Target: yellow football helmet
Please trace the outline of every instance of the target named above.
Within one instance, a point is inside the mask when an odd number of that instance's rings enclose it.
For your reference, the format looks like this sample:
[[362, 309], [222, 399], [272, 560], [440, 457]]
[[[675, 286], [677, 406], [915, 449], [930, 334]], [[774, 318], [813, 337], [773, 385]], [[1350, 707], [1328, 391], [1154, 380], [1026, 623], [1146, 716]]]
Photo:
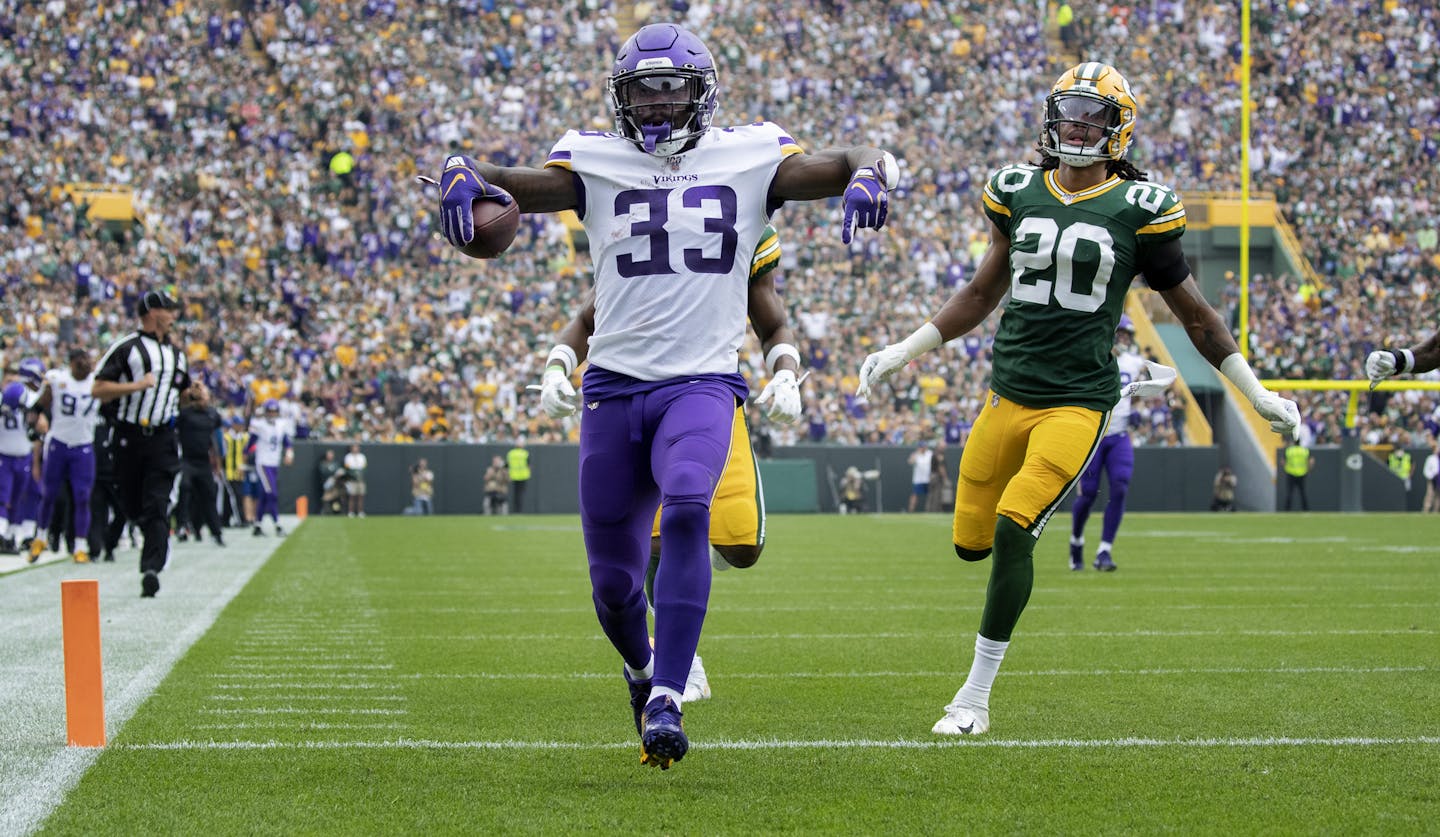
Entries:
[[[1127, 81], [1114, 67], [1097, 62], [1084, 62], [1061, 74], [1045, 101], [1044, 124], [1040, 143], [1042, 152], [1073, 166], [1084, 167], [1101, 160], [1121, 160], [1132, 143], [1138, 105]], [[1102, 128], [1101, 138], [1093, 144], [1066, 143], [1062, 139], [1063, 127], [1069, 123]]]

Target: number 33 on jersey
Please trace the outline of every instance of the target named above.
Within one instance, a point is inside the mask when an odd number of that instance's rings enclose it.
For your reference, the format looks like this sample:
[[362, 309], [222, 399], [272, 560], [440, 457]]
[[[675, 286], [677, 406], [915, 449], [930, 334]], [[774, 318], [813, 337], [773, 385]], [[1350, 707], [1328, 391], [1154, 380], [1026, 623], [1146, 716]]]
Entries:
[[1110, 352], [1125, 296], [1135, 276], [1144, 269], [1150, 248], [1180, 238], [1185, 230], [1185, 211], [1177, 194], [1162, 185], [1113, 177], [1073, 195], [1060, 188], [1055, 172], [1030, 165], [1012, 165], [992, 174], [982, 194], [985, 214], [1010, 240], [1011, 296], [996, 338], [995, 381], [1012, 392], [1032, 394], [1042, 402], [1063, 381], [1072, 397], [1082, 392], [1093, 401], [1093, 409], [1108, 410], [1115, 401], [1115, 374]]

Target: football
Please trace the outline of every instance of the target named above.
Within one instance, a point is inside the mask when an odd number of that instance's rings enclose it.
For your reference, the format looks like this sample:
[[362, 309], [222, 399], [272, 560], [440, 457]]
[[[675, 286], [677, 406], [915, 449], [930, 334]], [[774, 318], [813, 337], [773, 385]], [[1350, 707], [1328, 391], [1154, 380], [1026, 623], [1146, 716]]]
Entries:
[[474, 258], [483, 259], [495, 258], [506, 250], [512, 243], [518, 230], [519, 214], [518, 203], [512, 199], [507, 206], [493, 200], [475, 200], [472, 205], [474, 236], [468, 245], [460, 249], [463, 253]]

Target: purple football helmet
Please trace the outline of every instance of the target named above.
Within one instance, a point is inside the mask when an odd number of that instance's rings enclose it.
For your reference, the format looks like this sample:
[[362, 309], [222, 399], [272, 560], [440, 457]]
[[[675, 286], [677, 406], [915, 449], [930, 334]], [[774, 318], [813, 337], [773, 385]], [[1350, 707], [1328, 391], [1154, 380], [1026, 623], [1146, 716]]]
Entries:
[[17, 381], [8, 384], [4, 386], [3, 393], [0, 393], [0, 401], [5, 407], [14, 408], [21, 407], [24, 402], [26, 387], [21, 383]]
[[280, 409], [280, 405], [278, 400], [272, 398], [265, 401], [262, 406], [263, 411], [267, 413], [278, 413]]
[[711, 54], [700, 39], [680, 26], [665, 23], [647, 25], [638, 30], [619, 50], [607, 88], [616, 123], [616, 131], [648, 154], [665, 157], [680, 153], [700, 138], [709, 128], [716, 110], [719, 90], [715, 65]]
[[1135, 333], [1135, 328], [1132, 320], [1127, 315], [1122, 314], [1116, 327], [1116, 332], [1127, 332], [1133, 336]]
[[44, 363], [37, 358], [32, 357], [21, 360], [18, 366], [18, 373], [24, 382], [34, 389], [39, 389], [44, 383], [46, 369]]

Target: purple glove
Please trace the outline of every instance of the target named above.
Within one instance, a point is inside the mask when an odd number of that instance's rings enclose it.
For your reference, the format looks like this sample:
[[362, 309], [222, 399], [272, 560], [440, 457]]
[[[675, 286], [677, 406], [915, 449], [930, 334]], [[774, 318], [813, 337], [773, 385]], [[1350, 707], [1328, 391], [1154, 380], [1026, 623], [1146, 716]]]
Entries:
[[509, 206], [513, 199], [507, 192], [486, 182], [478, 173], [476, 164], [469, 156], [457, 156], [448, 157], [440, 181], [441, 205], [441, 224], [444, 235], [452, 246], [463, 247], [471, 242], [474, 237], [472, 205], [475, 200], [490, 199]]
[[893, 157], [888, 152], [871, 166], [856, 168], [843, 194], [844, 208], [844, 218], [842, 232], [842, 242], [848, 244], [852, 241], [852, 229], [861, 228], [881, 229], [884, 225], [888, 214], [888, 190], [898, 182], [898, 170]]

